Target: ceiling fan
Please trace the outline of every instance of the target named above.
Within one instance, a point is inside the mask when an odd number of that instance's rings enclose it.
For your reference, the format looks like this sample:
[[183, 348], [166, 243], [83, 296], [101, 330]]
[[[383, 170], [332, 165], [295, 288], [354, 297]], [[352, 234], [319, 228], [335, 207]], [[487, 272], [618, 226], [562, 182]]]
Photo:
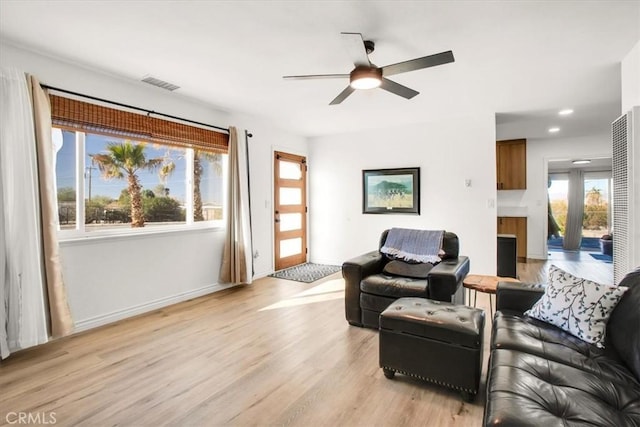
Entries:
[[388, 79], [388, 76], [454, 62], [454, 57], [452, 51], [448, 51], [381, 67], [378, 67], [370, 62], [368, 55], [374, 51], [375, 45], [373, 41], [363, 39], [361, 33], [354, 33], [342, 32], [343, 41], [356, 67], [348, 74], [333, 74], [311, 75], [283, 76], [284, 79], [316, 79], [339, 78], [350, 78], [350, 83], [329, 105], [336, 105], [342, 102], [357, 89], [372, 89], [378, 87], [405, 98], [409, 100], [420, 93]]

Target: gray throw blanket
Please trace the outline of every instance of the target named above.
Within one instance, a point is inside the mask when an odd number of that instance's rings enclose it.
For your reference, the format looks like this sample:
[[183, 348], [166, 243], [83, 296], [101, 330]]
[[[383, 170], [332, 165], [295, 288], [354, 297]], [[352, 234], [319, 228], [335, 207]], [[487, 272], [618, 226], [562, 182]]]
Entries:
[[397, 259], [416, 262], [427, 262], [435, 264], [442, 260], [439, 256], [444, 232], [443, 230], [418, 230], [412, 229], [392, 228], [388, 233], [386, 240], [380, 251]]

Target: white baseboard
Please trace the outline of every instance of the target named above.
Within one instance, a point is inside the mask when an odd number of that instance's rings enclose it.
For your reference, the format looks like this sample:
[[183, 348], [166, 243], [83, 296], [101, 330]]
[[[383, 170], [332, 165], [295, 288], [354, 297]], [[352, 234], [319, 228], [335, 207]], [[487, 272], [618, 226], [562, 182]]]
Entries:
[[265, 271], [267, 272], [262, 272], [254, 273], [253, 279], [254, 281], [268, 276], [271, 274], [273, 274], [274, 271]]
[[198, 297], [229, 288], [235, 286], [230, 284], [222, 285], [218, 283], [211, 285], [170, 296], [106, 314], [97, 316], [87, 319], [77, 321], [74, 329], [74, 333], [85, 331], [91, 329], [154, 310], [181, 302]]
[[316, 264], [342, 266], [344, 260], [340, 261], [324, 259], [313, 259], [308, 262], [310, 262]]

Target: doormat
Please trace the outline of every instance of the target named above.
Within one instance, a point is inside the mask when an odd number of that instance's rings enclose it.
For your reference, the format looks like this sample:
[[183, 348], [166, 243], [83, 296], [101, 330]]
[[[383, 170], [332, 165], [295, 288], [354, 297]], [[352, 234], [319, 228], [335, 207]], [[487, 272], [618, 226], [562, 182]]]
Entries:
[[591, 257], [595, 258], [597, 260], [604, 261], [602, 262], [608, 263], [612, 263], [612, 256], [604, 254], [594, 253], [590, 253]]
[[268, 276], [289, 280], [307, 283], [310, 283], [337, 272], [341, 270], [341, 266], [327, 265], [310, 263], [306, 263], [275, 272]]

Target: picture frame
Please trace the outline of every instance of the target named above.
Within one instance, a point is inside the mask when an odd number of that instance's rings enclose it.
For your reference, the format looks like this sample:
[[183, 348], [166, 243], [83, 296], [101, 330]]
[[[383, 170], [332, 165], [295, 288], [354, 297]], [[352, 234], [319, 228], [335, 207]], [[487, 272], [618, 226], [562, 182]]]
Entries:
[[362, 196], [363, 214], [420, 214], [420, 167], [411, 167], [409, 168], [379, 169], [363, 170]]

